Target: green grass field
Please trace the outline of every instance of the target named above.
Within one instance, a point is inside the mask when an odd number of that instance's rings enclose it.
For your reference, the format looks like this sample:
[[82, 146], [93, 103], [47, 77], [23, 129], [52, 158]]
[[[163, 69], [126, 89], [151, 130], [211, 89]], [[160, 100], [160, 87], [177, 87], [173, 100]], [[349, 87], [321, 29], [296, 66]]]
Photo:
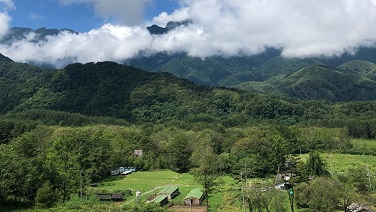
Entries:
[[[193, 189], [201, 186], [194, 180], [193, 175], [186, 173], [181, 174], [168, 170], [163, 171], [135, 172], [126, 176], [118, 175], [120, 176], [112, 176], [101, 182], [99, 182], [97, 187], [91, 189], [91, 193], [106, 191], [110, 193], [115, 192], [128, 190], [132, 190], [133, 197], [128, 197], [123, 204], [134, 204], [136, 199], [134, 195], [136, 191], [140, 191], [143, 195], [140, 199], [140, 201], [146, 201], [151, 195], [160, 191], [163, 187], [170, 186], [178, 186], [181, 194], [171, 201], [174, 204], [184, 204], [184, 197]], [[209, 203], [213, 209], [221, 205], [223, 197], [225, 191], [237, 189], [236, 183], [234, 179], [228, 176], [221, 176], [218, 180], [219, 185], [209, 199]]]
[[326, 153], [321, 155], [324, 160], [325, 160], [327, 167], [328, 171], [340, 174], [345, 173], [350, 168], [368, 168], [370, 172], [374, 175], [376, 174], [376, 157], [374, 156], [364, 155], [360, 155], [338, 154], [332, 154]]
[[[323, 153], [321, 156], [325, 162], [327, 169], [330, 173], [337, 174], [342, 174], [348, 171], [349, 168], [368, 168], [370, 172], [373, 176], [376, 176], [376, 156], [364, 155], [339, 154]], [[304, 155], [299, 155], [300, 160], [306, 161], [308, 158], [308, 154], [302, 154]]]
[[353, 144], [353, 148], [359, 150], [363, 150], [361, 149], [365, 150], [374, 149], [376, 150], [376, 140], [364, 139], [351, 139], [351, 141], [349, 141]]
[[139, 191], [143, 192], [147, 191], [156, 187], [163, 186], [175, 185], [180, 187], [182, 186], [186, 186], [190, 187], [199, 185], [193, 180], [193, 176], [189, 174], [180, 174], [170, 171], [152, 171], [150, 172], [135, 172], [131, 174], [124, 176], [121, 175], [117, 176], [113, 176], [108, 178], [104, 181], [99, 183], [98, 189], [117, 190], [124, 190], [129, 189], [133, 191]]

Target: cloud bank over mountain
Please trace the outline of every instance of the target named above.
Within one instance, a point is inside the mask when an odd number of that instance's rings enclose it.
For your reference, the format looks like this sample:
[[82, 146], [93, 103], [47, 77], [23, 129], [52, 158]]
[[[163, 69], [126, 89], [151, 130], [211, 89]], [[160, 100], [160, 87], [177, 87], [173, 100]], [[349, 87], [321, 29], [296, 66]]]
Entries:
[[[153, 22], [161, 25], [171, 21], [193, 20], [191, 24], [178, 27], [166, 34], [160, 35], [150, 35], [145, 27], [153, 23], [138, 24], [143, 16], [138, 16], [150, 2], [149, 0], [106, 1], [102, 0], [58, 0], [64, 4], [86, 3], [92, 5], [101, 16], [116, 16], [123, 21], [119, 24], [109, 23], [85, 33], [72, 34], [67, 32], [48, 37], [46, 41], [35, 43], [31, 42], [33, 35], [29, 35], [27, 39], [14, 42], [10, 45], [0, 45], [0, 52], [17, 61], [27, 62], [50, 63], [60, 67], [72, 62], [85, 62], [110, 60], [119, 62], [142, 55], [150, 55], [160, 52], [176, 53], [185, 52], [189, 55], [203, 58], [215, 55], [227, 56], [260, 54], [268, 47], [281, 48], [284, 56], [292, 57], [331, 56], [339, 56], [345, 53], [355, 53], [358, 47], [373, 47], [376, 42], [376, 0], [317, 0], [313, 1], [287, 0], [181, 0], [181, 8], [170, 14], [162, 13], [153, 19]], [[0, 34], [6, 31], [10, 18], [5, 10], [12, 8], [12, 0], [0, 0], [5, 5], [3, 10], [0, 14]]]

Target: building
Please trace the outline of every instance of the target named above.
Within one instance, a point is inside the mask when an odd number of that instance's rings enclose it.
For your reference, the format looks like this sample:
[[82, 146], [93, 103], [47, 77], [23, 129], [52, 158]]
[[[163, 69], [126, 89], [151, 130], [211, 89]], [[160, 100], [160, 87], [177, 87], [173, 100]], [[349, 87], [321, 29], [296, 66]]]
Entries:
[[97, 194], [96, 197], [98, 199], [102, 201], [102, 200], [106, 200], [121, 201], [123, 200], [123, 194], [121, 193], [116, 193], [114, 194]]
[[179, 195], [180, 194], [179, 189], [178, 187], [174, 186], [169, 186], [171, 187], [167, 187], [161, 190], [157, 195], [166, 195], [168, 196], [168, 200], [170, 200]]
[[121, 193], [114, 193], [116, 194], [112, 194], [111, 199], [111, 200], [116, 201], [122, 201], [123, 199], [123, 194]]
[[189, 192], [185, 198], [185, 205], [201, 205], [201, 204], [205, 198], [205, 195], [201, 188], [195, 188]]
[[151, 203], [155, 203], [160, 205], [161, 206], [166, 206], [164, 205], [168, 204], [168, 196], [166, 195], [157, 195], [156, 197], [149, 201], [147, 202]]
[[111, 194], [97, 194], [96, 197], [97, 199], [102, 200], [111, 200], [111, 196], [112, 198]]
[[110, 174], [113, 176], [121, 174], [123, 175], [127, 175], [133, 172], [136, 172], [136, 168], [134, 167], [118, 167], [110, 171]]

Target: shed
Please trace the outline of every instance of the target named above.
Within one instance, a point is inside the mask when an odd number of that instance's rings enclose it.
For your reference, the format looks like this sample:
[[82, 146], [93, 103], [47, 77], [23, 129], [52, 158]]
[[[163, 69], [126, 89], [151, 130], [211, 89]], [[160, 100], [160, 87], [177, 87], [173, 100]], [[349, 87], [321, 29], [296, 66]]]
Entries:
[[185, 205], [201, 205], [201, 204], [205, 198], [205, 195], [203, 191], [199, 188], [195, 188], [189, 192], [185, 198]]
[[97, 194], [96, 197], [97, 199], [102, 200], [111, 200], [111, 196], [112, 198], [111, 194]]
[[111, 199], [116, 201], [120, 201], [123, 200], [123, 194], [121, 193], [114, 193], [116, 194], [112, 194]]
[[168, 204], [168, 196], [166, 195], [159, 195], [157, 196], [153, 199], [150, 201], [148, 202], [151, 203], [156, 203], [160, 205], [160, 206], [164, 206], [164, 205]]
[[159, 195], [166, 195], [168, 196], [168, 200], [170, 200], [179, 195], [180, 194], [179, 189], [178, 187], [174, 186], [169, 186], [171, 187], [167, 187], [161, 190], [158, 194]]

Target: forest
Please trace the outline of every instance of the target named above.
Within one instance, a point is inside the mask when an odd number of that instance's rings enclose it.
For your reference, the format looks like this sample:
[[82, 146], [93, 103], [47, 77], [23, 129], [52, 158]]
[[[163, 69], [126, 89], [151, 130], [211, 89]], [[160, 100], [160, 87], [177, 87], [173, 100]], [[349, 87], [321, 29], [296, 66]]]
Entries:
[[[0, 61], [0, 206], [9, 210], [57, 207], [90, 188], [90, 184], [107, 178], [112, 167], [132, 166], [141, 171], [160, 170], [168, 169], [178, 173], [191, 173], [199, 178], [205, 176], [213, 181], [218, 176], [226, 175], [238, 179], [240, 171], [253, 178], [270, 178], [286, 168], [286, 160], [292, 162], [291, 156], [306, 155], [308, 159], [296, 161], [288, 168], [296, 174], [296, 199], [298, 207], [312, 211], [344, 211], [352, 203], [375, 205], [375, 193], [367, 174], [368, 170], [364, 167], [355, 167], [333, 177], [327, 165], [322, 160], [320, 153], [376, 156], [376, 144], [359, 148], [351, 140], [362, 139], [372, 142], [376, 137], [376, 101], [362, 101], [332, 102], [328, 100], [301, 100], [290, 97], [247, 91], [235, 88], [213, 87], [197, 85], [185, 79], [178, 78], [168, 73], [151, 73], [129, 66], [110, 62], [71, 64], [60, 70], [45, 68], [14, 62], [3, 56]], [[249, 195], [246, 200], [251, 211], [270, 211], [263, 205], [257, 205], [261, 197]], [[322, 200], [318, 199], [317, 188], [333, 188], [328, 191]], [[141, 157], [134, 157], [134, 150], [144, 150]], [[323, 199], [332, 201], [323, 209]], [[211, 193], [211, 186], [205, 187], [207, 192]], [[240, 197], [234, 196], [235, 201], [241, 202]], [[370, 168], [375, 171], [374, 163]], [[275, 211], [287, 211], [282, 208]]]

